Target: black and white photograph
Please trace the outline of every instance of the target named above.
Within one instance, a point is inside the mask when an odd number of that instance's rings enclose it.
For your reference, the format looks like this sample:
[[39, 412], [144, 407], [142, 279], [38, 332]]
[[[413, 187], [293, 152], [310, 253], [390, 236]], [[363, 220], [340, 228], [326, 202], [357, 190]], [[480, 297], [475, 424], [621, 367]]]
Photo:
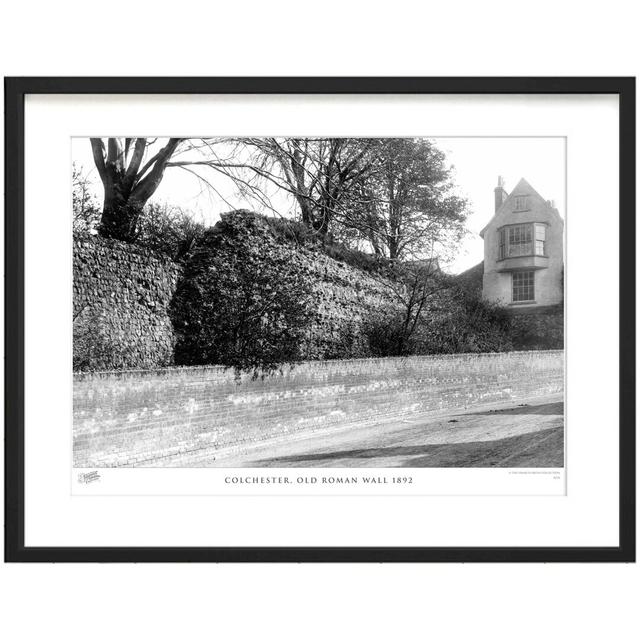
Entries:
[[[626, 562], [634, 557], [634, 329], [634, 130], [632, 78], [524, 78], [85, 78], [14, 78], [8, 84], [9, 177], [7, 238], [7, 444], [8, 512], [7, 547], [14, 561], [269, 562]], [[55, 162], [42, 149], [62, 150]]]
[[73, 248], [73, 468], [81, 482], [90, 483], [101, 469], [127, 467], [424, 468], [564, 470], [565, 464], [565, 336], [566, 140], [563, 136], [300, 137], [73, 137], [69, 170]]
[[0, 569], [3, 637], [84, 640], [196, 638], [306, 640], [349, 639], [530, 640], [631, 638], [638, 622], [636, 341], [637, 311], [637, 24], [628, 2], [515, 4], [503, 0], [420, 3], [187, 2], [162, 6], [116, 0], [105, 4], [25, 1], [3, 6], [4, 144], [4, 554]]

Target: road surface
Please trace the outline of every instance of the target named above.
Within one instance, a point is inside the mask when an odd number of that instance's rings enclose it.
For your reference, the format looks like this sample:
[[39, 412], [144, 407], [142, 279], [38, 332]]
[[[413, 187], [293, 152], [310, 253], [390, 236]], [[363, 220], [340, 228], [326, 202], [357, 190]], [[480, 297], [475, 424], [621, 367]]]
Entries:
[[239, 454], [219, 455], [207, 462], [205, 466], [228, 467], [530, 467], [555, 468], [564, 466], [564, 404], [561, 396], [552, 396], [521, 404], [491, 408], [481, 407], [438, 416], [428, 415], [393, 420], [382, 424], [356, 427], [293, 437], [251, 447]]

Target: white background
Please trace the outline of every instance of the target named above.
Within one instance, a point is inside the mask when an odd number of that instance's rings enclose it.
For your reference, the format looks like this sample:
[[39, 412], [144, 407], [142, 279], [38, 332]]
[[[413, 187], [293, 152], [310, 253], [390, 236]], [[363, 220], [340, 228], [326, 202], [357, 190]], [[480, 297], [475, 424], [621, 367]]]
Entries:
[[[326, 566], [15, 566], [0, 569], [2, 620], [11, 637], [111, 638], [116, 637], [306, 637], [569, 638], [632, 637], [639, 626], [636, 611], [640, 575], [637, 566], [580, 565]], [[24, 3], [3, 9], [2, 63], [6, 75], [235, 75], [360, 75], [634, 75], [638, 73], [636, 26], [630, 3], [582, 4], [539, 2], [518, 13], [513, 3], [393, 3], [392, 13], [389, 4], [329, 2], [321, 4], [284, 3], [224, 4], [185, 2], [163, 13], [158, 5], [110, 2], [107, 10], [84, 3]], [[59, 160], [60, 151], [51, 147], [44, 150], [53, 165]]]

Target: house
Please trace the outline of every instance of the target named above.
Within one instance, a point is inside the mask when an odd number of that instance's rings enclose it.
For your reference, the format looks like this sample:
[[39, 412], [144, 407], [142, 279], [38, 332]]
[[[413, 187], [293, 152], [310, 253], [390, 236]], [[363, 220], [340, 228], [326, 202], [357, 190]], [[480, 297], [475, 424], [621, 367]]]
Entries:
[[525, 179], [521, 179], [511, 193], [507, 194], [502, 177], [499, 177], [495, 193], [495, 214], [479, 235], [484, 239], [483, 299], [508, 306], [515, 311], [526, 311], [541, 309], [562, 303], [563, 299], [563, 233], [564, 223], [552, 201], [545, 200]]

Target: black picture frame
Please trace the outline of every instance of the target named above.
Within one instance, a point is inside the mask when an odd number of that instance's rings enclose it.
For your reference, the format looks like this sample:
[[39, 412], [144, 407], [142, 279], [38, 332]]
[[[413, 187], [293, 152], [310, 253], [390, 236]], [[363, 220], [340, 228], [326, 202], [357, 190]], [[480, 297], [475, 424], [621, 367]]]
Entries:
[[[635, 77], [232, 77], [5, 77], [5, 497], [5, 561], [10, 562], [635, 562], [635, 161]], [[606, 547], [217, 547], [26, 547], [24, 537], [24, 253], [24, 103], [27, 94], [615, 94], [619, 96], [620, 280], [620, 308], [619, 525], [620, 537], [618, 546]]]

